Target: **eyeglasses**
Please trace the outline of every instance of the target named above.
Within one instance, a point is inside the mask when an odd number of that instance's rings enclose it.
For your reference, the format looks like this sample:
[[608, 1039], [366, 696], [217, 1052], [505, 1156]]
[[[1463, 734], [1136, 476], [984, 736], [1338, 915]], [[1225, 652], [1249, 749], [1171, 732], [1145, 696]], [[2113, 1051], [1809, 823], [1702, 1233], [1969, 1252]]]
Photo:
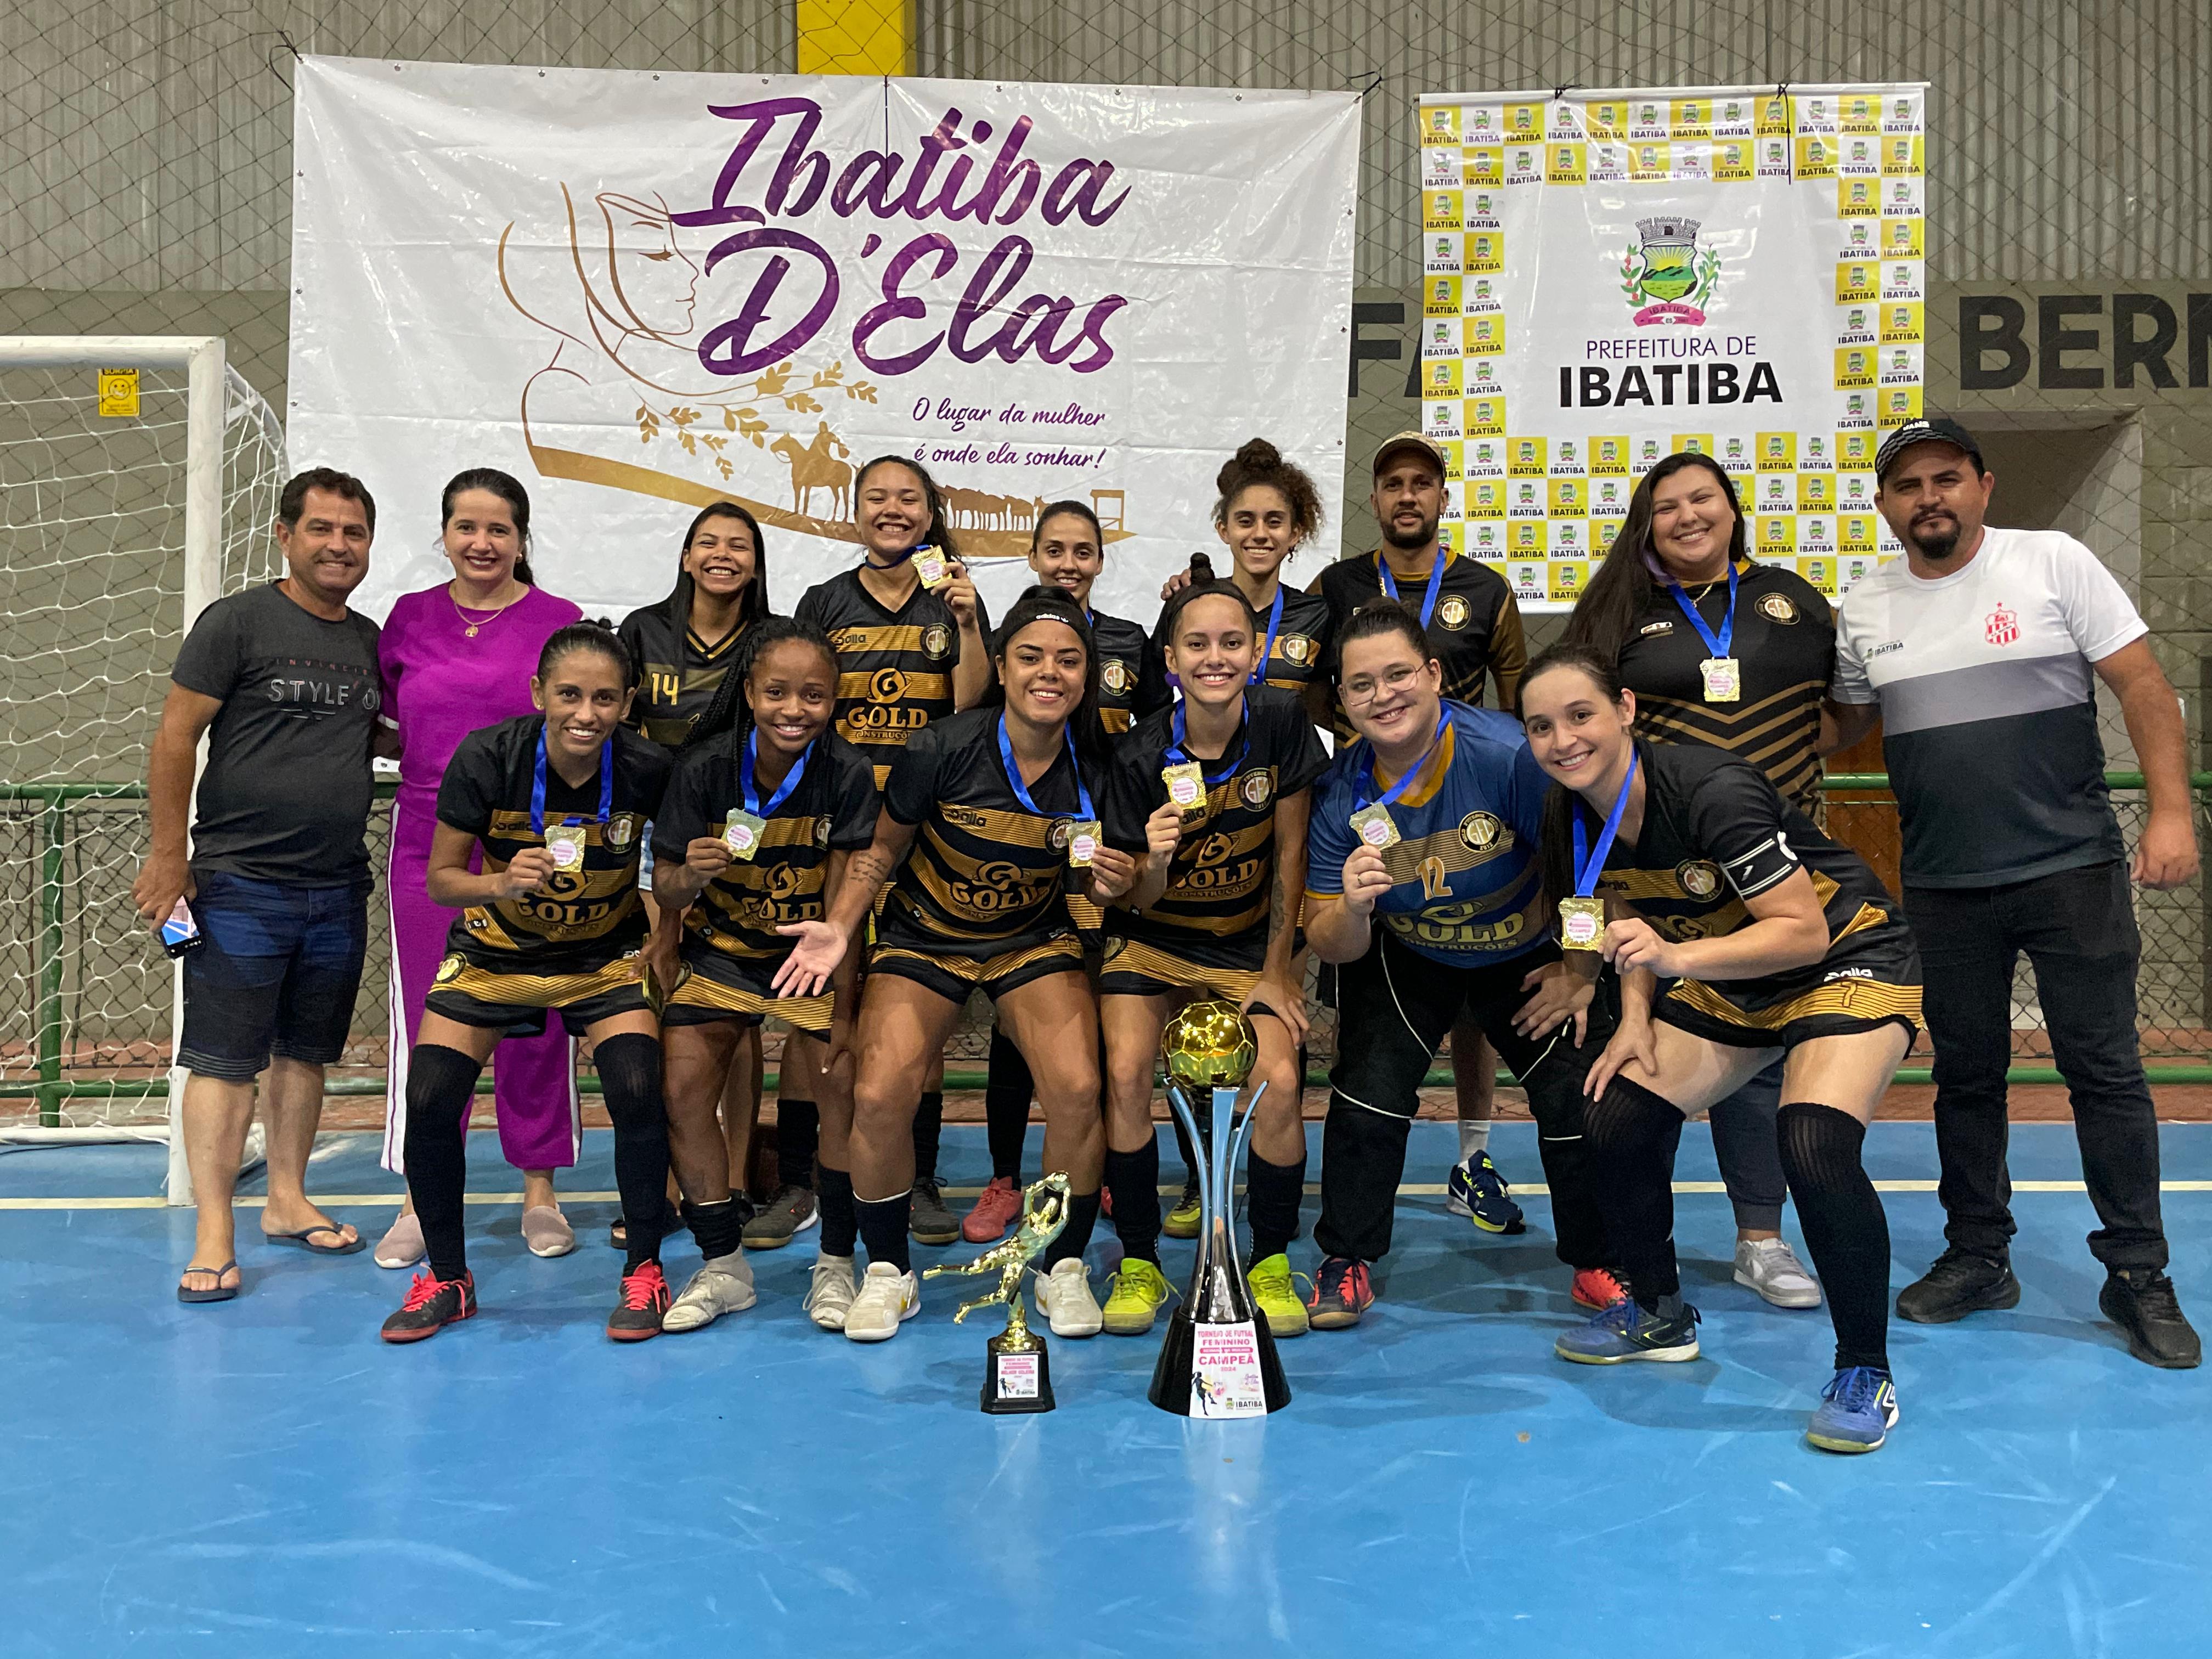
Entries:
[[1371, 704], [1385, 695], [1395, 696], [1411, 686], [1421, 672], [1421, 667], [1401, 665], [1386, 672], [1378, 681], [1364, 675], [1344, 682], [1341, 688], [1343, 698], [1347, 706]]

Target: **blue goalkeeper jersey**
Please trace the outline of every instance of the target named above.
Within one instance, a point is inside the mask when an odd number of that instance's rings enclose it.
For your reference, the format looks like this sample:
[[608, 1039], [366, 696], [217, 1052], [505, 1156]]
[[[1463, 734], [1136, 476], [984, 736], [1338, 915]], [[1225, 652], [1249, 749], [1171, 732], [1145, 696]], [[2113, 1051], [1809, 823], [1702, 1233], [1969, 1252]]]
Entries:
[[[1551, 784], [1532, 757], [1518, 722], [1501, 714], [1445, 699], [1448, 728], [1406, 793], [1387, 809], [1401, 838], [1381, 854], [1393, 884], [1376, 906], [1376, 917], [1407, 947], [1437, 962], [1465, 969], [1506, 961], [1548, 941], [1550, 932], [1540, 912], [1540, 875], [1536, 856], [1543, 803]], [[1372, 747], [1363, 738], [1341, 750], [1314, 788], [1309, 834], [1308, 905], [1342, 896], [1342, 866], [1359, 843], [1350, 818], [1380, 793], [1372, 782]]]

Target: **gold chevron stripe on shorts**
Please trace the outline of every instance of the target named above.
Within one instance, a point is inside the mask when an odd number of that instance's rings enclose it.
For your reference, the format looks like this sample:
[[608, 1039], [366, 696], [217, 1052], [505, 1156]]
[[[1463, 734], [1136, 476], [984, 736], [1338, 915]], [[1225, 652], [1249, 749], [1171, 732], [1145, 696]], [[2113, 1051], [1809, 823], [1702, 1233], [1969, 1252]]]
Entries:
[[505, 973], [475, 966], [455, 956], [447, 956], [441, 963], [434, 983], [434, 991], [455, 993], [489, 1005], [553, 1009], [592, 996], [637, 984], [636, 961], [620, 957], [595, 970], [562, 975], [538, 975]]
[[878, 946], [869, 961], [872, 969], [890, 961], [909, 961], [927, 964], [957, 980], [971, 986], [988, 983], [1034, 964], [1062, 958], [1070, 968], [1081, 969], [1082, 953], [1079, 940], [1071, 936], [1061, 936], [1028, 948], [981, 960], [955, 954], [940, 954], [893, 946]]
[[827, 1033], [831, 1023], [835, 994], [826, 991], [812, 996], [786, 999], [726, 986], [696, 971], [668, 999], [669, 1006], [701, 1007], [761, 1018], [775, 1017], [800, 1030], [816, 1033]]
[[1824, 983], [1775, 1007], [1756, 1012], [1744, 1010], [1729, 1002], [1711, 986], [1693, 980], [1680, 981], [1668, 994], [1692, 1010], [1720, 1022], [1743, 1029], [1776, 1032], [1798, 1018], [1830, 1015], [1870, 1020], [1907, 1018], [1917, 1026], [1923, 1024], [1921, 986], [1897, 986], [1869, 979], [1850, 978]]
[[1102, 969], [1107, 975], [1123, 972], [1137, 974], [1176, 988], [1206, 991], [1225, 1000], [1239, 1003], [1252, 992], [1261, 978], [1258, 972], [1211, 966], [1188, 960], [1139, 940], [1127, 939], [1110, 950]]

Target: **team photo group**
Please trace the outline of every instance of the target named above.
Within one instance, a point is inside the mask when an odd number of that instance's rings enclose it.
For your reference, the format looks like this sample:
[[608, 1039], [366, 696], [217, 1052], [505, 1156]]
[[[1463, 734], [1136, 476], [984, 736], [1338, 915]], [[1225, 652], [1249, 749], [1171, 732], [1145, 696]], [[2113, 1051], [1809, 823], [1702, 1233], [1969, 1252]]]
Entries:
[[[1065, 1224], [1034, 1265], [1035, 1313], [1056, 1338], [1144, 1335], [1173, 1297], [1163, 1243], [1197, 1233], [1198, 1192], [1164, 1205], [1158, 1076], [1163, 1028], [1194, 999], [1231, 1002], [1250, 1019], [1255, 1116], [1241, 1180], [1250, 1301], [1276, 1341], [1357, 1326], [1378, 1295], [1423, 1081], [1446, 1054], [1462, 1101], [1451, 1207], [1492, 1235], [1528, 1226], [1488, 1147], [1489, 1081], [1502, 1061], [1534, 1116], [1556, 1255], [1587, 1320], [1557, 1337], [1559, 1358], [1592, 1365], [1698, 1357], [1674, 1246], [1674, 1170], [1686, 1121], [1708, 1115], [1737, 1229], [1734, 1279], [1778, 1308], [1826, 1307], [1836, 1334], [1833, 1376], [1804, 1380], [1813, 1445], [1875, 1450], [1899, 1419], [1887, 1322], [1947, 1322], [2018, 1303], [2005, 1161], [2013, 963], [2026, 952], [2073, 1097], [2106, 1318], [2148, 1364], [2193, 1367], [2200, 1348], [2166, 1273], [2156, 1123], [2136, 1042], [2134, 887], [2172, 888], [2197, 874], [2181, 713], [2133, 605], [2088, 549], [2066, 535], [1991, 526], [1996, 483], [1972, 433], [1946, 419], [1911, 420], [1880, 445], [1875, 506], [1903, 550], [1832, 604], [1787, 565], [1755, 558], [1729, 471], [1693, 451], [1650, 465], [1559, 639], [1531, 656], [1508, 580], [1443, 538], [1448, 458], [1435, 440], [1404, 432], [1371, 456], [1376, 544], [1293, 586], [1285, 561], [1319, 544], [1323, 498], [1306, 470], [1255, 438], [1220, 465], [1209, 547], [1166, 580], [1156, 618], [1114, 617], [1091, 604], [1109, 541], [1090, 503], [1042, 505], [1018, 599], [989, 616], [937, 481], [906, 455], [855, 466], [850, 507], [859, 562], [794, 594], [752, 512], [726, 501], [669, 521], [670, 595], [611, 625], [534, 583], [529, 493], [506, 471], [463, 471], [439, 500], [449, 580], [402, 596], [380, 629], [347, 603], [370, 568], [377, 506], [356, 477], [319, 466], [285, 485], [275, 532], [288, 574], [208, 607], [178, 654], [150, 763], [151, 847], [132, 896], [184, 961], [183, 1125], [199, 1214], [179, 1299], [211, 1304], [246, 1293], [230, 1204], [250, 1119], [267, 1128], [269, 1242], [342, 1256], [373, 1243], [315, 1206], [305, 1189], [325, 1076], [345, 1047], [368, 948], [374, 758], [398, 762], [389, 857], [392, 1081], [382, 1157], [408, 1194], [374, 1260], [415, 1273], [380, 1336], [410, 1344], [477, 1313], [465, 1210], [466, 1124], [489, 1065], [501, 1152], [523, 1175], [522, 1235], [539, 1256], [577, 1248], [555, 1180], [579, 1155], [578, 1038], [612, 1124], [622, 1263], [605, 1334], [625, 1343], [705, 1328], [757, 1303], [748, 1251], [817, 1236], [805, 1304], [755, 1312], [880, 1343], [923, 1310], [915, 1247], [994, 1243], [1022, 1220], [1026, 1126], [1042, 1112], [1041, 1170], [1066, 1178]], [[1899, 1062], [1933, 1041], [1946, 1249], [1893, 1294], [1888, 1224], [1861, 1147]], [[978, 990], [990, 1003], [989, 1182], [964, 1214], [949, 1209], [938, 1175], [946, 1045]], [[1902, 823], [1902, 896], [1823, 826], [1822, 761], [1880, 721]], [[738, 1159], [769, 1019], [783, 1030], [775, 1129], [781, 1190], [757, 1206]], [[2148, 787], [2148, 825], [2130, 848], [2106, 798], [2095, 691], [2114, 694]], [[1310, 1026], [1330, 1008], [1336, 1034], [1310, 1212], [1303, 1094]], [[701, 1260], [674, 1284], [662, 1251], [688, 1231]], [[1781, 1237], [1791, 1201], [1809, 1262]]]

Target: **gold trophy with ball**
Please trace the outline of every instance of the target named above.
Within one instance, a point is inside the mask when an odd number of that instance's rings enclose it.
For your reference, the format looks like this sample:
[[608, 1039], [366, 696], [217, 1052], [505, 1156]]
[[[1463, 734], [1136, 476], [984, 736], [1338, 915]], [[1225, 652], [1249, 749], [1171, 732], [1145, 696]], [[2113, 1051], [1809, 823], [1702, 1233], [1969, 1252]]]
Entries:
[[[1249, 1019], [1231, 1002], [1206, 1000], [1188, 1004], [1167, 1023], [1160, 1043], [1169, 1098], [1188, 1134], [1199, 1168], [1201, 1213], [1196, 1261], [1188, 1290], [1172, 1316], [1148, 1395], [1163, 1410], [1193, 1418], [1223, 1419], [1265, 1416], [1288, 1405], [1291, 1396], [1272, 1334], [1257, 1314], [1237, 1249], [1231, 1197], [1235, 1174], [1255, 1124], [1261, 1089], [1239, 1117], [1237, 1098], [1256, 1060], [1256, 1036]], [[1202, 1129], [1192, 1102], [1207, 1099], [1210, 1136]]]
[[1022, 1215], [1012, 1237], [969, 1263], [932, 1267], [921, 1275], [927, 1279], [945, 1274], [999, 1273], [1000, 1281], [994, 1291], [957, 1307], [953, 1321], [962, 1323], [969, 1314], [998, 1302], [1007, 1308], [1006, 1328], [987, 1342], [987, 1370], [980, 1409], [995, 1414], [1049, 1412], [1056, 1407], [1049, 1376], [1048, 1353], [1043, 1338], [1027, 1326], [1021, 1292], [1023, 1279], [1030, 1265], [1064, 1231], [1070, 1189], [1068, 1176], [1054, 1170], [1024, 1189]]

